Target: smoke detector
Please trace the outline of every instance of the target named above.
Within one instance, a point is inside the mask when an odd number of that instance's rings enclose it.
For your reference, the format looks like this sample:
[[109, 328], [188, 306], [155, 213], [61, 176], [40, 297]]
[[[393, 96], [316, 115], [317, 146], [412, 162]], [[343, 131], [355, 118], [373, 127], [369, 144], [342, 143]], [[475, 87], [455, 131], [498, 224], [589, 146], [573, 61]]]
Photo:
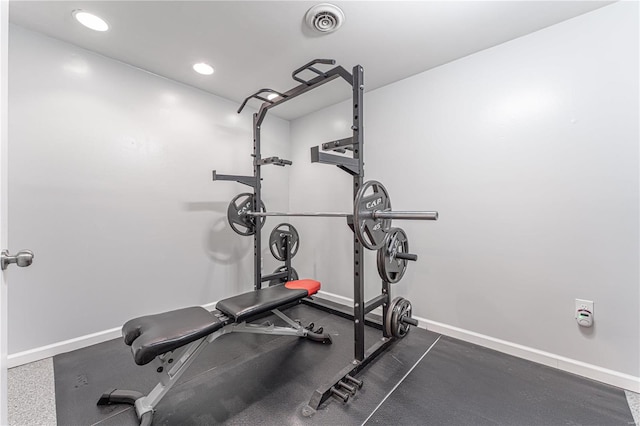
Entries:
[[345, 18], [343, 11], [338, 7], [332, 4], [327, 3], [323, 3], [312, 7], [307, 12], [305, 16], [305, 21], [310, 28], [319, 32], [328, 33], [335, 31], [341, 26]]

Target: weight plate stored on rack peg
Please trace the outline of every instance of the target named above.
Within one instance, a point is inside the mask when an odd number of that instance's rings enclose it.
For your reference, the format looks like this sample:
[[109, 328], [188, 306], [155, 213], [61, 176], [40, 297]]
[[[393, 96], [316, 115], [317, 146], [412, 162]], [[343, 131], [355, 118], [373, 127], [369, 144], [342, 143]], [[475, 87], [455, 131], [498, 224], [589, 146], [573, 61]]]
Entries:
[[412, 308], [411, 304], [408, 300], [401, 297], [396, 297], [389, 306], [384, 322], [385, 332], [389, 335], [399, 338], [403, 338], [410, 331], [410, 325], [416, 325], [419, 323], [411, 317]]
[[370, 250], [376, 250], [381, 248], [385, 244], [387, 233], [391, 226], [391, 219], [374, 218], [374, 211], [391, 211], [391, 202], [387, 190], [380, 182], [372, 180], [364, 183], [358, 191], [354, 200], [354, 213], [353, 217], [354, 227], [354, 231], [358, 239], [364, 247]]
[[[232, 199], [228, 207], [227, 215], [228, 221], [232, 229], [238, 234], [244, 236], [249, 236], [255, 234], [256, 230], [256, 223], [259, 223], [261, 229], [267, 217], [257, 217], [244, 214], [245, 212], [253, 210], [254, 198], [254, 194], [250, 193], [241, 193]], [[265, 204], [261, 201], [260, 208], [262, 212], [266, 212]]]
[[385, 281], [391, 283], [398, 283], [406, 272], [408, 260], [396, 256], [399, 254], [405, 254], [409, 253], [408, 237], [402, 228], [392, 228], [388, 231], [387, 242], [377, 251], [377, 266], [380, 277]]
[[[273, 286], [283, 284], [287, 282], [286, 276], [282, 278], [278, 279], [274, 279], [269, 282], [269, 287]], [[295, 269], [292, 266], [291, 271], [291, 281], [294, 281], [299, 279], [299, 277]], [[287, 269], [285, 265], [284, 265], [274, 270], [274, 275], [276, 273], [285, 272]]]
[[[269, 239], [269, 245], [271, 253], [277, 260], [284, 261], [288, 258], [291, 259], [296, 255], [299, 247], [299, 235], [295, 227], [288, 223], [281, 223], [272, 230]], [[289, 244], [287, 246], [287, 239], [289, 240]]]

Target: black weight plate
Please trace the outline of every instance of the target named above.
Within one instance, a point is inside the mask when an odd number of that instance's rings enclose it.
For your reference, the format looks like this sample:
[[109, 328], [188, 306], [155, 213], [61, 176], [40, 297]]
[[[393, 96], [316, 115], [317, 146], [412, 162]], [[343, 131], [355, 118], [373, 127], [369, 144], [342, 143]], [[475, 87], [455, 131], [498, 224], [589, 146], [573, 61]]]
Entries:
[[[253, 211], [254, 195], [251, 193], [241, 193], [232, 199], [228, 207], [227, 216], [229, 224], [234, 231], [240, 235], [247, 236], [255, 234], [256, 230], [256, 222], [259, 222], [261, 229], [267, 217], [258, 218], [244, 214], [247, 211]], [[261, 201], [261, 211], [266, 212], [265, 204]]]
[[411, 318], [411, 313], [412, 311], [411, 304], [408, 300], [401, 297], [396, 297], [389, 306], [384, 322], [385, 332], [390, 335], [399, 338], [404, 338], [410, 329], [410, 325], [401, 321], [402, 316]]
[[387, 190], [380, 182], [372, 180], [364, 183], [357, 193], [354, 202], [354, 231], [358, 239], [364, 247], [370, 250], [376, 250], [382, 247], [386, 241], [387, 233], [391, 226], [391, 219], [374, 219], [371, 214], [376, 211], [391, 211], [391, 202]]
[[408, 237], [402, 228], [391, 228], [388, 232], [387, 242], [377, 251], [377, 266], [380, 277], [385, 281], [391, 283], [395, 283], [399, 282], [405, 273], [407, 268], [408, 261], [396, 258], [396, 253], [409, 253]]
[[[281, 223], [274, 228], [271, 233], [269, 239], [269, 246], [272, 254], [277, 260], [284, 261], [288, 258], [291, 259], [296, 255], [299, 247], [299, 236], [297, 230], [293, 225], [286, 223]], [[287, 247], [285, 236], [289, 236], [289, 247]]]
[[[283, 284], [287, 282], [286, 276], [285, 278], [275, 279], [274, 279], [269, 282], [269, 286], [271, 286]], [[291, 281], [294, 281], [299, 279], [298, 275], [295, 269], [292, 266], [291, 271]], [[275, 270], [274, 273], [276, 273], [283, 272], [287, 270], [285, 265], [283, 265]]]

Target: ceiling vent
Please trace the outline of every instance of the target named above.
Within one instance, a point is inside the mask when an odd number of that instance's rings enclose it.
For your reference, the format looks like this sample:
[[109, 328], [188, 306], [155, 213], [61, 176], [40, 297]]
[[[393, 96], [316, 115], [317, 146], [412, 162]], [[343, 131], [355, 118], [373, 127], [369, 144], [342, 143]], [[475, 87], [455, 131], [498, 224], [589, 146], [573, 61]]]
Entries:
[[337, 30], [341, 26], [344, 21], [344, 13], [340, 8], [332, 4], [327, 3], [323, 3], [312, 7], [306, 13], [305, 18], [307, 25], [312, 29], [322, 33], [329, 33]]

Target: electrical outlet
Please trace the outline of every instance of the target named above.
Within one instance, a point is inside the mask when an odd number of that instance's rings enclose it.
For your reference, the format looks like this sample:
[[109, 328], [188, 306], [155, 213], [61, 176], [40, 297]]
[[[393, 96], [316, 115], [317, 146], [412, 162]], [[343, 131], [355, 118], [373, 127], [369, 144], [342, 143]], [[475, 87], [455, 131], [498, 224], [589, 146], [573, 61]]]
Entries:
[[577, 318], [577, 312], [580, 310], [585, 310], [589, 311], [593, 316], [594, 312], [594, 302], [592, 301], [581, 299], [575, 299], [575, 314]]
[[575, 308], [574, 312], [575, 318], [577, 322], [580, 326], [586, 327], [590, 327], [593, 325], [594, 309], [594, 302], [592, 301], [581, 299], [575, 299]]

